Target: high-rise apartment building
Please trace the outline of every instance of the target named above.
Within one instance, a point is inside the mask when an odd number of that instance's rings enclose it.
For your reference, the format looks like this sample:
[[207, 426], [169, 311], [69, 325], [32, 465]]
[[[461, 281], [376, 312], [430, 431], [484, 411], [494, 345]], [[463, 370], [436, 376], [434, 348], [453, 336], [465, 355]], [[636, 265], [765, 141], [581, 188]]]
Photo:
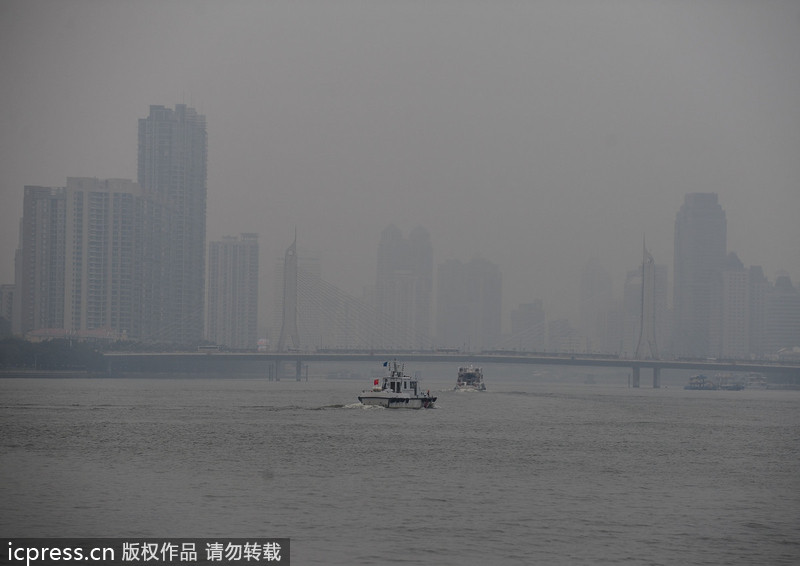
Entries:
[[15, 301], [13, 332], [19, 334], [42, 328], [64, 328], [65, 306], [64, 283], [65, 279], [67, 203], [65, 189], [35, 186], [25, 186], [23, 201], [23, 216], [21, 222], [19, 248], [15, 268], [15, 284], [18, 291]]
[[234, 349], [257, 349], [258, 283], [259, 268], [258, 257], [258, 235], [248, 233], [235, 237], [224, 237], [221, 241], [209, 242], [208, 279], [208, 301], [206, 338], [216, 344]]
[[381, 346], [389, 349], [430, 348], [433, 284], [433, 253], [429, 233], [423, 227], [417, 227], [411, 231], [408, 237], [404, 237], [400, 229], [394, 225], [390, 225], [382, 232], [378, 250], [378, 262], [376, 284], [376, 307], [379, 314], [387, 321], [379, 339], [383, 342]]
[[736, 254], [732, 252], [728, 255], [726, 268], [722, 275], [722, 311], [721, 330], [722, 340], [720, 356], [727, 359], [742, 359], [748, 357], [750, 352], [749, 320], [750, 316], [750, 303], [749, 299], [750, 287], [750, 275]]
[[157, 338], [162, 341], [184, 344], [194, 343], [202, 339], [204, 327], [204, 302], [207, 176], [207, 137], [205, 116], [182, 104], [177, 104], [174, 110], [160, 106], [151, 106], [149, 116], [139, 120], [138, 137], [138, 182], [150, 198], [162, 203], [166, 211], [163, 254], [160, 274], [153, 274], [159, 279], [153, 300], [158, 302], [152, 314]]
[[502, 297], [502, 278], [499, 266], [487, 260], [476, 258], [465, 264], [457, 260], [449, 260], [439, 265], [437, 280], [437, 343], [444, 347], [459, 348], [465, 351], [480, 351], [493, 348], [499, 343], [501, 337]]
[[793, 285], [788, 275], [781, 275], [776, 278], [774, 286], [769, 290], [766, 296], [765, 313], [764, 350], [768, 356], [776, 356], [784, 349], [791, 349], [800, 345], [800, 293]]
[[144, 278], [148, 272], [144, 259], [151, 243], [146, 234], [153, 232], [152, 205], [148, 206], [140, 187], [132, 181], [120, 179], [68, 178], [66, 188], [25, 187], [24, 206], [16, 279], [22, 292], [18, 304], [21, 316], [15, 316], [15, 332], [23, 334], [50, 329], [64, 334], [83, 335], [103, 330], [107, 337], [142, 338], [147, 285]]
[[674, 243], [673, 353], [680, 357], [697, 357], [718, 356], [721, 349], [722, 274], [725, 268], [726, 254], [726, 215], [719, 203], [715, 193], [694, 193], [685, 195], [685, 201], [676, 215]]
[[66, 302], [64, 328], [76, 332], [104, 329], [119, 337], [141, 337], [142, 331], [143, 251], [143, 234], [145, 230], [145, 209], [142, 191], [138, 184], [125, 179], [68, 178], [66, 189], [66, 257], [64, 275], [64, 293]]

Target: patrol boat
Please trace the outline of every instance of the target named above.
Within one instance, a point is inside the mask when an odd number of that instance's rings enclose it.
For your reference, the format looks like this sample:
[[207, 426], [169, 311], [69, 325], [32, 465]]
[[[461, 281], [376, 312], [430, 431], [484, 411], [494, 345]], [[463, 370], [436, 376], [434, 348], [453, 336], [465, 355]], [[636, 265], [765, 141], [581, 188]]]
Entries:
[[380, 378], [374, 378], [372, 390], [363, 390], [357, 399], [364, 405], [371, 405], [389, 408], [407, 408], [412, 409], [433, 408], [437, 397], [431, 395], [429, 390], [424, 392], [420, 388], [419, 380], [404, 373], [404, 367], [395, 360], [391, 362], [385, 362], [383, 367], [387, 367], [388, 374]]
[[467, 367], [460, 367], [458, 373], [458, 379], [454, 390], [459, 391], [485, 391], [486, 387], [483, 381], [483, 376], [482, 369], [471, 366]]

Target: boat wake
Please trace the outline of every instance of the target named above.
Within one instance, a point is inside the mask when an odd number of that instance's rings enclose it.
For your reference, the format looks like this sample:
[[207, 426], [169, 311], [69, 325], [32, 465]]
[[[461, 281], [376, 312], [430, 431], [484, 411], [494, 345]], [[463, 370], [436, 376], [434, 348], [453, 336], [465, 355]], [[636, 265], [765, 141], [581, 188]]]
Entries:
[[350, 409], [373, 410], [377, 409], [378, 410], [382, 410], [386, 408], [378, 405], [365, 405], [359, 402], [358, 403], [354, 403], [343, 405], [342, 408]]
[[331, 405], [313, 406], [291, 405], [279, 406], [257, 405], [243, 405], [239, 408], [246, 409], [256, 409], [271, 412], [296, 411], [316, 411], [334, 409], [338, 409], [346, 406], [343, 404], [329, 404]]

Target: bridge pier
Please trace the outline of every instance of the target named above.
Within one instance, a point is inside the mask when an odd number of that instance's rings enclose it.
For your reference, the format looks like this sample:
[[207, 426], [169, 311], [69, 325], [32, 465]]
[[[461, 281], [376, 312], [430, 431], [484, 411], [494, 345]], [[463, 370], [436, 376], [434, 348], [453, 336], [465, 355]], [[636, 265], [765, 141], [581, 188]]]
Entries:
[[640, 388], [640, 367], [635, 365], [632, 369], [632, 378], [631, 387], [636, 388]]
[[654, 367], [653, 370], [653, 388], [657, 388], [656, 389], [660, 388], [661, 379], [660, 378], [661, 368], [659, 367]]

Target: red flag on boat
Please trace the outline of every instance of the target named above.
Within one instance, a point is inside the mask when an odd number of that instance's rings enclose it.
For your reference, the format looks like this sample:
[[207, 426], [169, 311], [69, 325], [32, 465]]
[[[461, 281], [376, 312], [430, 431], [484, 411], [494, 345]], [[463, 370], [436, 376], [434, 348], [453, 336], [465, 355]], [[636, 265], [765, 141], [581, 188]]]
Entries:
[[374, 386], [377, 386], [379, 383], [379, 379], [374, 379]]

